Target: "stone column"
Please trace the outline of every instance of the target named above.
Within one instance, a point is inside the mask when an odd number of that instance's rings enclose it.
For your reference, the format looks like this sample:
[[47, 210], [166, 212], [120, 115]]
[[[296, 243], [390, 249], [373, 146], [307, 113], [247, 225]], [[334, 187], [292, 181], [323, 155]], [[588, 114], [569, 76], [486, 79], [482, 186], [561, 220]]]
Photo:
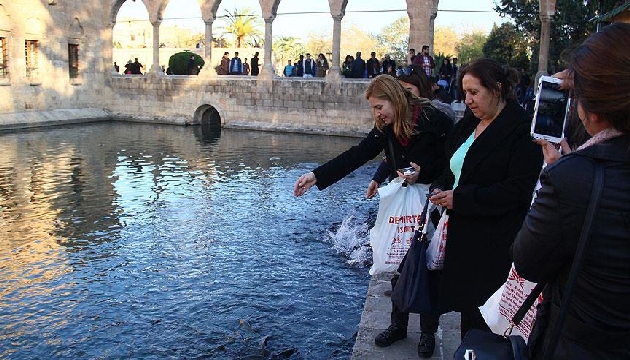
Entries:
[[413, 0], [407, 0], [407, 12], [410, 20], [409, 39], [409, 48], [416, 48], [416, 54], [421, 53], [421, 49], [423, 45], [429, 45], [431, 53], [433, 50], [433, 21], [437, 15], [438, 0], [427, 0], [423, 1]]
[[155, 74], [159, 74], [163, 75], [164, 73], [161, 68], [159, 62], [159, 28], [162, 20], [157, 20], [150, 23], [153, 25], [153, 63], [150, 69], [150, 73]]
[[214, 19], [207, 19], [209, 20], [204, 20], [205, 26], [205, 45], [204, 56], [208, 61], [211, 60], [213, 43], [212, 27]]
[[257, 78], [264, 79], [271, 79], [275, 76], [275, 72], [273, 68], [272, 59], [272, 24], [275, 18], [275, 15], [273, 15], [264, 18], [265, 24], [265, 32], [264, 55], [264, 64]]
[[326, 77], [326, 80], [332, 82], [341, 82], [342, 76], [341, 77], [340, 58], [340, 52], [341, 30], [341, 22], [344, 15], [333, 15], [333, 36], [332, 57], [332, 61], [331, 66]]
[[538, 72], [547, 73], [548, 57], [550, 41], [550, 36], [551, 16], [540, 14], [541, 22], [540, 46], [539, 51], [539, 59]]
[[203, 68], [199, 73], [199, 77], [203, 78], [216, 77], [217, 75], [217, 71], [213, 65], [212, 54], [213, 40], [212, 29], [214, 18], [204, 19], [205, 27], [205, 41], [204, 58], [205, 64]]
[[547, 74], [548, 57], [550, 42], [551, 19], [555, 13], [556, 0], [540, 0], [540, 11], [541, 27], [540, 40], [539, 59], [538, 74]]
[[429, 36], [428, 43], [427, 43], [430, 47], [430, 54], [435, 55], [434, 47], [434, 43], [435, 27], [434, 29], [435, 20], [438, 14], [437, 8], [438, 6], [438, 0], [434, 0], [429, 22], [429, 30], [428, 28]]

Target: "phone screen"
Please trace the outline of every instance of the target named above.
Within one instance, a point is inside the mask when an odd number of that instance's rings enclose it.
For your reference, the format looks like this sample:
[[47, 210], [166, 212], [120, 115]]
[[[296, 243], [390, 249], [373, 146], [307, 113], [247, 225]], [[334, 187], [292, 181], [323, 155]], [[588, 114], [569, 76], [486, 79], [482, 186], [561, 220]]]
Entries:
[[562, 140], [567, 110], [568, 97], [564, 90], [559, 89], [560, 84], [542, 80], [536, 105], [534, 122], [532, 130], [532, 135], [536, 138], [543, 138], [552, 141], [558, 141]]

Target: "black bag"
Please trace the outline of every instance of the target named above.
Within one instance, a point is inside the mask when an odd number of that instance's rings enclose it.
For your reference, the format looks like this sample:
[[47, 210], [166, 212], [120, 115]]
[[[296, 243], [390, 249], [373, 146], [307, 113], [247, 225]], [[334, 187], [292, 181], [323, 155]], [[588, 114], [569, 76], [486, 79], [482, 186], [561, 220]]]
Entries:
[[431, 313], [431, 295], [428, 269], [426, 266], [426, 250], [428, 246], [428, 241], [425, 229], [427, 220], [427, 211], [429, 203], [427, 198], [420, 219], [420, 225], [411, 241], [411, 244], [406, 254], [399, 267], [400, 276], [392, 292], [391, 299], [398, 309], [403, 312], [420, 313]]
[[454, 359], [463, 360], [461, 359], [474, 360], [472, 359], [484, 360], [488, 359], [495, 360], [527, 360], [527, 346], [523, 338], [519, 335], [512, 335], [504, 336], [478, 329], [470, 329], [466, 334], [461, 344], [456, 351], [454, 355]]

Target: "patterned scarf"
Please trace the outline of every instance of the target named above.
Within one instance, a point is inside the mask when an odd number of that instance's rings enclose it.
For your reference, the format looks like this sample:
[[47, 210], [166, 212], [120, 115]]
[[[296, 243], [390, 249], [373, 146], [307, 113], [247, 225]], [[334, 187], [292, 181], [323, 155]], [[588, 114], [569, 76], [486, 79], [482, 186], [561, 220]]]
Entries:
[[608, 140], [617, 137], [624, 135], [622, 132], [616, 129], [612, 128], [607, 128], [594, 135], [593, 137], [577, 148], [576, 152], [577, 151], [581, 150], [588, 147]]

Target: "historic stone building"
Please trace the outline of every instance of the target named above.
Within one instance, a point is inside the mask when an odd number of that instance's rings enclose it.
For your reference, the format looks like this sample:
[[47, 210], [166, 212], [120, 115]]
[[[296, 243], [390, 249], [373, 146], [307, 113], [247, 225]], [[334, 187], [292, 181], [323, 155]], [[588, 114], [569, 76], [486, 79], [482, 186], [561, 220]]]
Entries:
[[[0, 0], [0, 126], [9, 127], [18, 125], [106, 118], [123, 118], [141, 121], [189, 124], [218, 120], [225, 125], [290, 130], [305, 129], [346, 133], [363, 132], [371, 127], [372, 121], [363, 94], [367, 81], [362, 79], [345, 79], [340, 74], [340, 54], [341, 24], [348, 0], [328, 0], [333, 21], [333, 62], [327, 79], [283, 79], [275, 74], [270, 62], [265, 63], [259, 77], [218, 76], [211, 71], [204, 71], [198, 76], [165, 76], [160, 67], [159, 32], [163, 11], [170, 0]], [[152, 27], [152, 57], [144, 65], [145, 75], [124, 76], [112, 72], [113, 56], [113, 31], [118, 11], [125, 1], [141, 1], [147, 9]], [[406, 0], [411, 23], [409, 46], [419, 48], [424, 44], [432, 44], [433, 20], [437, 13], [438, 0]], [[264, 58], [271, 58], [273, 24], [280, 0], [259, 0], [265, 27]], [[199, 0], [203, 20], [205, 24], [206, 43], [211, 44], [213, 22], [221, 0]], [[214, 64], [222, 54], [215, 54], [210, 46], [201, 50], [207, 64]]]

